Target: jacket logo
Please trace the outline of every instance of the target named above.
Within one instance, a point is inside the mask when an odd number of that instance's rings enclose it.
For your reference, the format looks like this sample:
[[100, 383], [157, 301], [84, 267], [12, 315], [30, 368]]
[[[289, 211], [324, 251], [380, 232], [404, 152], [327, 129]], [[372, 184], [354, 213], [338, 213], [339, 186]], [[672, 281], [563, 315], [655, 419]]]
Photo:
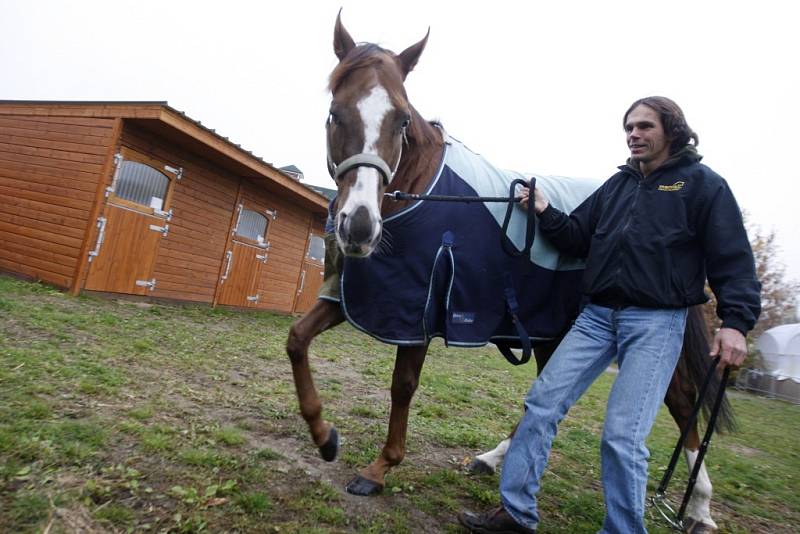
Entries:
[[671, 192], [680, 190], [685, 185], [685, 181], [678, 181], [671, 185], [662, 185], [658, 186], [658, 190], [661, 191], [667, 191]]

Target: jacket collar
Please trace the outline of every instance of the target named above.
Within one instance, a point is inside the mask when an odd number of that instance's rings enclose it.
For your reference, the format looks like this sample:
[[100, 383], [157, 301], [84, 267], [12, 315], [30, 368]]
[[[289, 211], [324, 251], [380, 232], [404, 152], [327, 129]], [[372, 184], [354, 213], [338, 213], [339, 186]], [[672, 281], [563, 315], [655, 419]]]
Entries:
[[[647, 179], [654, 176], [658, 172], [662, 171], [669, 168], [693, 164], [701, 161], [703, 156], [698, 153], [696, 148], [692, 145], [687, 145], [671, 156], [660, 166], [652, 172], [650, 174]], [[638, 163], [633, 162], [629, 157], [625, 164], [617, 168], [628, 174], [632, 174], [637, 180], [644, 180], [645, 178], [640, 171]]]

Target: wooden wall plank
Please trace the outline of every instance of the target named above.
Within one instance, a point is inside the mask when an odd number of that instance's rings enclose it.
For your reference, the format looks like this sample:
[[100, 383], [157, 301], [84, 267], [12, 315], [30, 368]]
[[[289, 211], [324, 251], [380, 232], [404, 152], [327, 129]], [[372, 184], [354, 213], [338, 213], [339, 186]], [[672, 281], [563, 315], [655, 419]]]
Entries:
[[[45, 158], [37, 158], [0, 152], [0, 168], [7, 169], [12, 169], [21, 172], [29, 172], [33, 174], [45, 175], [62, 178], [67, 181], [76, 181], [92, 183], [96, 183], [98, 174], [95, 170], [96, 166], [88, 166], [84, 169], [71, 169]], [[75, 165], [81, 167], [80, 163]]]
[[40, 276], [52, 283], [70, 287], [88, 224], [88, 217], [95, 198], [94, 192], [112, 131], [113, 120], [74, 117], [67, 119], [43, 116], [32, 120], [25, 116], [10, 114], [7, 106], [0, 105], [0, 237], [5, 245], [0, 255], [6, 263], [20, 266], [24, 271], [20, 274]]
[[5, 185], [0, 184], [0, 196], [7, 196], [3, 201], [14, 198], [25, 199], [55, 206], [61, 205], [81, 211], [86, 217], [91, 206], [91, 201], [73, 199], [26, 189], [21, 190]]
[[[50, 213], [82, 221], [86, 222], [86, 211], [74, 208], [55, 205], [48, 202], [43, 202], [36, 200], [12, 197], [9, 195], [1, 200], [6, 206], [16, 207], [41, 213]], [[0, 191], [0, 195], [2, 195], [3, 191]]]
[[51, 185], [84, 192], [89, 192], [93, 193], [96, 183], [75, 179], [32, 172], [27, 172], [9, 165], [10, 166], [0, 166], [0, 176], [11, 179], [20, 180], [28, 183], [32, 182], [38, 184]]
[[[78, 124], [71, 124], [57, 121], [52, 117], [24, 117], [0, 114], [0, 129], [13, 128], [17, 128], [27, 131], [46, 132], [57, 135], [65, 135], [65, 138], [55, 138], [61, 140], [73, 141], [78, 137], [88, 140], [87, 138], [101, 138], [103, 141], [95, 141], [103, 144], [107, 143], [110, 138], [113, 121], [104, 120], [104, 126], [97, 126]], [[69, 119], [74, 123], [76, 119]]]
[[0, 138], [0, 151], [15, 154], [30, 156], [36, 156], [56, 160], [87, 165], [96, 165], [98, 170], [102, 167], [103, 160], [102, 156], [90, 154], [85, 154], [47, 148], [43, 148], [6, 142]]
[[91, 202], [94, 195], [90, 192], [73, 189], [22, 179], [9, 177], [5, 176], [6, 173], [0, 170], [0, 186], [15, 189], [19, 191], [28, 191], [42, 193], [55, 197], [80, 201], [85, 202]]
[[70, 281], [70, 277], [55, 273], [45, 268], [30, 265], [26, 262], [22, 262], [4, 258], [0, 256], [0, 270], [24, 276], [36, 280], [40, 280], [61, 287], [68, 287]]
[[61, 141], [55, 138], [61, 136], [45, 132], [35, 132], [23, 134], [17, 129], [9, 128], [3, 128], [0, 132], [0, 142], [10, 145], [30, 147], [55, 150], [72, 154], [80, 154], [92, 156], [103, 156], [105, 149], [101, 144], [79, 142]]
[[4, 204], [0, 204], [0, 220], [15, 226], [40, 228], [45, 231], [58, 235], [62, 235], [78, 239], [82, 239], [83, 233], [84, 221], [75, 222], [69, 221], [75, 226], [69, 226], [65, 224], [65, 218], [51, 215], [47, 213], [43, 213], [33, 212], [16, 207]]

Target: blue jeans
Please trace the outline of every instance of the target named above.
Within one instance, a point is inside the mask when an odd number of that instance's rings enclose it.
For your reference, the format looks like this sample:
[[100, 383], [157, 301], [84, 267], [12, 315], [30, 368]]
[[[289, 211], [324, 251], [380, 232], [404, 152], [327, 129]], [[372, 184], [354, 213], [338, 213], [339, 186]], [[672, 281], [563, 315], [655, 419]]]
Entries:
[[506, 510], [518, 523], [535, 529], [539, 521], [536, 496], [558, 425], [570, 408], [615, 358], [620, 369], [609, 395], [601, 447], [602, 478], [606, 511], [602, 533], [645, 533], [644, 513], [649, 452], [644, 444], [665, 394], [680, 354], [687, 313], [686, 309], [655, 309], [631, 307], [618, 310], [589, 304], [584, 309], [531, 388], [525, 400], [525, 413], [512, 440], [504, 462], [500, 484], [501, 500]]

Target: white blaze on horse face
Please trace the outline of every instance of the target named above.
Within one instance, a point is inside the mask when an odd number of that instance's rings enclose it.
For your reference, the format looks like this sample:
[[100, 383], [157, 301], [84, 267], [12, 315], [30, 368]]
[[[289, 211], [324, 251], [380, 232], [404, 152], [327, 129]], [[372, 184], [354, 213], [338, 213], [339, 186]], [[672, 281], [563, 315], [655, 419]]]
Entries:
[[[366, 207], [369, 213], [372, 225], [372, 241], [376, 240], [381, 229], [380, 220], [380, 188], [383, 178], [379, 171], [371, 167], [359, 167], [356, 171], [356, 181], [349, 189], [346, 200], [340, 211], [346, 215], [353, 213], [361, 206]], [[361, 153], [378, 155], [378, 142], [380, 137], [381, 127], [384, 119], [393, 107], [388, 94], [384, 87], [380, 85], [375, 85], [368, 94], [359, 101], [357, 105], [364, 128], [364, 145]]]

